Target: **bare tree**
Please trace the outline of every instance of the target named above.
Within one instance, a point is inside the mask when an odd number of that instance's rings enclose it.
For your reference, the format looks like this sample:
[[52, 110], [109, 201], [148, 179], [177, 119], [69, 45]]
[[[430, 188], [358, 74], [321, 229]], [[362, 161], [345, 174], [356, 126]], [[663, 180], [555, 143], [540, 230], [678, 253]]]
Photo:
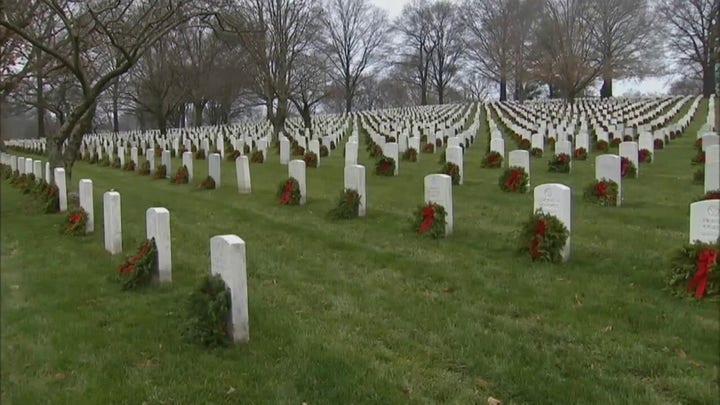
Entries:
[[311, 115], [314, 111], [315, 107], [329, 94], [330, 88], [330, 77], [327, 64], [324, 58], [318, 58], [311, 54], [303, 54], [298, 59], [296, 66], [296, 75], [291, 95], [291, 101], [295, 106], [303, 119], [305, 128], [312, 128], [312, 119]]
[[714, 35], [713, 24], [717, 19], [719, 6], [718, 0], [659, 0], [659, 12], [666, 24], [668, 43], [675, 55], [679, 65], [684, 66], [692, 66], [698, 77], [702, 77], [703, 83], [703, 97], [709, 97], [713, 92], [715, 87], [714, 76], [714, 69], [717, 58], [713, 42]]
[[464, 26], [460, 17], [460, 11], [456, 5], [446, 0], [442, 0], [433, 4], [430, 10], [432, 19], [430, 39], [434, 49], [431, 59], [431, 74], [432, 82], [438, 93], [438, 103], [443, 105], [445, 89], [460, 69], [460, 59], [462, 55]]
[[499, 97], [501, 102], [507, 100], [507, 83], [511, 75], [514, 61], [513, 54], [514, 36], [519, 27], [520, 20], [516, 17], [519, 4], [519, 0], [467, 0], [463, 7], [463, 19], [468, 31], [466, 46], [469, 58], [480, 73], [486, 78], [499, 84]]
[[254, 80], [253, 87], [255, 92], [265, 105], [267, 117], [273, 126], [273, 137], [277, 140], [277, 135], [285, 129], [285, 121], [288, 115], [288, 106], [291, 94], [295, 64], [299, 56], [304, 53], [315, 40], [318, 32], [317, 22], [320, 17], [320, 9], [310, 0], [247, 0], [239, 6], [231, 7], [220, 15], [217, 31], [225, 41], [238, 44], [247, 54], [252, 63], [248, 66], [247, 73]]
[[401, 34], [399, 44], [397, 48], [399, 59], [395, 61], [395, 65], [401, 65], [411, 70], [413, 74], [409, 76], [411, 83], [419, 87], [420, 93], [420, 105], [428, 105], [428, 90], [430, 83], [430, 72], [431, 60], [435, 47], [430, 37], [432, 22], [429, 0], [413, 0], [409, 3], [405, 4], [399, 17], [395, 20], [393, 30]]
[[535, 40], [531, 55], [534, 76], [542, 80], [558, 90], [571, 103], [592, 82], [598, 77], [603, 66], [595, 45], [593, 28], [595, 23], [590, 7], [594, 0], [545, 0], [542, 9], [539, 23], [535, 32]]
[[657, 60], [659, 40], [655, 34], [655, 21], [647, 0], [604, 0], [592, 2], [591, 6], [594, 12], [597, 23], [595, 28], [596, 44], [603, 65], [602, 74], [603, 84], [600, 92], [602, 98], [613, 97], [613, 79], [628, 76], [641, 76], [645, 73], [653, 71], [658, 65]]
[[[65, 122], [58, 131], [48, 134], [48, 156], [52, 167], [64, 166], [70, 176], [84, 134], [90, 129], [97, 105], [97, 99], [112, 83], [114, 79], [125, 74], [151, 46], [169, 32], [192, 17], [206, 12], [195, 9], [191, 0], [101, 0], [90, 2], [79, 2], [72, 0], [5, 0], [0, 19], [0, 26], [13, 32], [27, 43], [52, 58], [49, 69], [59, 69], [67, 71], [82, 90], [82, 100], [72, 106]], [[22, 12], [30, 2], [36, 9], [28, 24]], [[48, 24], [55, 24], [53, 35], [41, 35]]]
[[345, 91], [346, 113], [352, 112], [353, 99], [358, 86], [386, 39], [389, 25], [385, 11], [370, 4], [368, 0], [328, 0], [322, 21], [327, 33], [324, 49], [332, 66], [330, 74], [334, 81], [342, 86]]

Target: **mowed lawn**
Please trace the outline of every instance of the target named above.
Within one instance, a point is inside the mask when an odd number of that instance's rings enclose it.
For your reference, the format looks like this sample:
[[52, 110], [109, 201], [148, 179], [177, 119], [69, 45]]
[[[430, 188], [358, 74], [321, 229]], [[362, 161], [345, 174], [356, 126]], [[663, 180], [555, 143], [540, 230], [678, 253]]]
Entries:
[[[465, 185], [453, 188], [455, 234], [440, 242], [417, 236], [410, 228], [410, 215], [423, 202], [423, 176], [439, 170], [438, 155], [420, 154], [420, 163], [401, 162], [399, 178], [382, 178], [372, 174], [374, 165], [361, 144], [360, 162], [367, 166], [367, 218], [337, 223], [326, 218], [342, 190], [344, 160], [340, 148], [307, 173], [308, 205], [299, 207], [280, 207], [274, 194], [288, 171], [274, 154], [266, 164], [251, 166], [253, 194], [238, 195], [233, 163], [223, 162], [221, 189], [201, 192], [191, 185], [174, 185], [110, 168], [77, 163], [69, 186], [76, 191], [79, 178], [92, 178], [94, 185], [96, 233], [76, 239], [58, 233], [62, 215], [41, 215], [28, 210], [30, 197], [1, 182], [2, 404], [67, 403], [189, 404], [234, 403], [342, 404], [349, 403], [486, 403], [489, 395], [509, 403], [647, 403], [717, 403], [720, 354], [719, 301], [679, 299], [664, 291], [669, 255], [688, 241], [689, 203], [702, 193], [702, 186], [691, 184], [695, 134], [708, 111], [704, 101], [690, 130], [666, 149], [656, 152], [655, 163], [640, 166], [640, 178], [623, 181], [623, 207], [601, 208], [582, 202], [582, 189], [594, 178], [594, 152], [587, 161], [574, 161], [572, 174], [548, 174], [549, 146], [543, 159], [532, 159], [531, 183], [560, 182], [573, 188], [572, 260], [562, 265], [536, 264], [517, 252], [516, 234], [532, 212], [532, 195], [502, 193], [497, 184], [501, 171], [479, 167], [487, 146], [486, 131], [465, 155]], [[250, 323], [250, 344], [209, 351], [182, 341], [186, 298], [209, 269], [209, 238], [223, 234], [238, 234], [247, 244]], [[124, 293], [115, 281], [115, 268], [145, 237], [145, 209], [160, 206], [171, 210], [173, 284]], [[111, 189], [121, 192], [124, 255], [110, 256], [103, 248], [102, 193]], [[195, 161], [195, 185], [207, 175], [207, 162]]]

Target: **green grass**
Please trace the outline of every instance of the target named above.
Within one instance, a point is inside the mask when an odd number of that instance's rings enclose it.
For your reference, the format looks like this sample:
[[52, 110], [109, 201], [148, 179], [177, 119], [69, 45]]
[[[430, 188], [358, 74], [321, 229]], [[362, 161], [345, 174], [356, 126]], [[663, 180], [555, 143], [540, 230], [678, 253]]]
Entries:
[[[516, 253], [515, 234], [532, 211], [532, 195], [503, 194], [496, 183], [501, 170], [479, 168], [488, 143], [484, 133], [465, 155], [465, 185], [454, 188], [455, 234], [439, 242], [416, 236], [409, 229], [409, 216], [422, 202], [424, 175], [438, 171], [437, 155], [420, 154], [420, 163], [401, 162], [398, 179], [372, 175], [373, 164], [361, 146], [360, 161], [367, 166], [368, 217], [338, 223], [325, 219], [341, 189], [343, 160], [340, 148], [317, 169], [308, 169], [308, 205], [300, 207], [280, 207], [274, 193], [288, 172], [275, 155], [264, 165], [251, 165], [253, 194], [238, 195], [233, 165], [224, 161], [221, 189], [197, 192], [193, 186], [168, 184], [113, 169], [76, 163], [71, 188], [82, 178], [92, 178], [95, 186], [96, 233], [78, 240], [58, 234], [61, 215], [36, 215], [27, 208], [29, 199], [3, 181], [1, 196], [2, 404], [65, 403], [286, 403], [290, 404], [389, 403], [486, 403], [489, 395], [511, 403], [713, 403], [718, 397], [719, 335], [718, 302], [676, 299], [663, 290], [670, 252], [687, 242], [689, 203], [702, 192], [702, 186], [691, 184], [693, 143], [707, 107], [706, 101], [686, 135], [655, 154], [655, 163], [640, 166], [640, 178], [623, 182], [624, 206], [606, 209], [582, 203], [582, 188], [594, 178], [594, 153], [586, 162], [574, 161], [572, 175], [547, 173], [547, 157], [532, 160], [531, 183], [559, 182], [572, 186], [574, 204], [571, 261], [561, 265], [534, 264]], [[209, 238], [221, 234], [237, 234], [247, 242], [251, 343], [209, 352], [181, 341], [186, 298], [209, 268]], [[121, 192], [124, 252], [134, 251], [145, 235], [145, 209], [158, 205], [171, 211], [173, 284], [124, 293], [112, 278], [124, 255], [111, 256], [103, 250], [101, 193], [112, 188]], [[195, 161], [195, 183], [206, 177], [207, 164]]]

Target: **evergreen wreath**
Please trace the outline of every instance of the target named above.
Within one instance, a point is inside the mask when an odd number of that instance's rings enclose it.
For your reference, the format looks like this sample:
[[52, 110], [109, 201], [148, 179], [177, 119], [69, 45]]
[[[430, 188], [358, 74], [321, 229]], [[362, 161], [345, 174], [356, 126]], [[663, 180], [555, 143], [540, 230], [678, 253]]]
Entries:
[[691, 164], [696, 165], [700, 165], [705, 163], [706, 156], [704, 151], [698, 151], [696, 155], [691, 159]]
[[699, 198], [696, 199], [696, 201], [715, 200], [720, 200], [720, 190], [709, 190], [709, 191]]
[[639, 152], [638, 159], [639, 163], [651, 163], [652, 161], [652, 152], [647, 149], [640, 149]]
[[430, 143], [425, 143], [422, 148], [422, 152], [425, 153], [434, 153], [435, 149], [434, 145]]
[[383, 155], [382, 147], [375, 143], [371, 143], [369, 151], [369, 155], [371, 158], [375, 158]]
[[230, 162], [235, 162], [235, 161], [241, 154], [239, 150], [233, 150], [233, 151], [227, 154], [226, 155], [226, 160]]
[[445, 174], [450, 176], [452, 180], [452, 185], [460, 185], [460, 169], [458, 165], [454, 163], [449, 162], [445, 162], [442, 166], [440, 173]]
[[692, 183], [695, 184], [704, 184], [704, 178], [705, 176], [704, 167], [702, 167], [694, 172], [693, 175]]
[[[619, 148], [619, 145], [622, 143], [623, 139], [616, 137], [611, 140], [610, 145], [615, 148]], [[631, 139], [630, 139], [631, 141], [633, 140]]]
[[598, 140], [596, 143], [596, 150], [603, 152], [605, 152], [609, 150], [609, 146], [607, 141], [603, 140]]
[[531, 141], [528, 139], [526, 139], [521, 137], [518, 143], [518, 148], [521, 149], [526, 150], [530, 150], [531, 148]]
[[685, 297], [691, 295], [697, 298], [710, 297], [715, 298], [720, 296], [720, 239], [712, 244], [696, 242], [684, 246], [672, 254], [670, 261], [670, 269], [667, 280], [667, 286], [673, 295]]
[[253, 151], [250, 157], [250, 163], [263, 163], [264, 161], [264, 156], [263, 152], [259, 150], [254, 150], [256, 151]]
[[535, 147], [533, 147], [530, 153], [532, 157], [538, 157], [538, 158], [542, 157], [544, 152], [543, 149]]
[[143, 240], [136, 254], [129, 257], [117, 267], [119, 278], [122, 284], [122, 289], [127, 290], [134, 289], [149, 284], [152, 279], [157, 275], [158, 269], [157, 246], [156, 248], [155, 238]]
[[562, 261], [562, 250], [566, 243], [569, 236], [569, 231], [565, 225], [555, 216], [538, 210], [530, 216], [529, 220], [523, 224], [520, 233], [519, 243], [520, 247], [520, 252], [524, 254], [529, 254], [533, 261], [541, 261], [557, 263]]
[[442, 205], [430, 202], [425, 205], [421, 205], [417, 210], [413, 218], [413, 230], [419, 234], [428, 235], [434, 239], [444, 238], [446, 235], [445, 230], [447, 213]]
[[702, 151], [702, 138], [697, 138], [695, 142], [694, 141], [694, 146], [698, 151]]
[[198, 186], [198, 189], [205, 190], [212, 190], [216, 188], [216, 184], [214, 178], [208, 175]]
[[548, 162], [548, 171], [558, 173], [570, 173], [570, 165], [571, 159], [569, 155], [564, 153], [554, 154], [552, 158]]
[[277, 196], [281, 205], [299, 205], [301, 198], [301, 194], [299, 184], [297, 180], [293, 177], [289, 177], [289, 178], [281, 183], [277, 193]]
[[115, 156], [112, 163], [111, 167], [114, 168], [121, 168], [121, 161], [119, 157], [117, 156]]
[[660, 149], [664, 149], [664, 141], [660, 139], [656, 138], [655, 140], [654, 138], [653, 145], [654, 149], [658, 150]]
[[292, 151], [291, 155], [294, 156], [304, 156], [305, 152], [305, 148], [301, 147], [296, 144], [293, 148]]
[[126, 162], [123, 168], [124, 171], [135, 171], [136, 166], [134, 161], [130, 160]]
[[190, 294], [187, 304], [187, 318], [182, 335], [186, 341], [199, 344], [208, 348], [221, 347], [226, 347], [232, 342], [231, 303], [231, 292], [220, 276], [207, 274], [203, 279], [198, 287]]
[[523, 193], [527, 192], [529, 180], [529, 177], [524, 168], [515, 166], [506, 169], [499, 179], [499, 185], [501, 190], [507, 192], [514, 192]]
[[76, 207], [68, 211], [63, 224], [62, 231], [64, 234], [74, 236], [82, 236], [86, 234], [86, 226], [88, 218], [88, 215], [86, 211], [80, 207]]
[[579, 147], [574, 150], [574, 159], [577, 160], [586, 160], [588, 155], [587, 150], [583, 147]]
[[341, 194], [336, 207], [331, 210], [329, 214], [330, 218], [338, 220], [343, 219], [350, 219], [357, 218], [359, 214], [359, 209], [361, 198], [357, 190], [351, 189], [345, 189]]
[[103, 155], [103, 157], [98, 161], [99, 166], [105, 167], [109, 167], [111, 164], [110, 160], [108, 155]]
[[152, 176], [153, 179], [162, 179], [166, 177], [167, 175], [167, 166], [163, 164], [160, 164], [156, 169]]
[[151, 174], [150, 173], [150, 162], [146, 160], [140, 165], [140, 167], [138, 171], [138, 175], [143, 175], [143, 176]]
[[318, 156], [314, 152], [310, 151], [306, 153], [305, 154], [303, 158], [303, 159], [306, 165], [306, 167], [313, 168], [317, 168], [318, 164]]
[[632, 178], [636, 177], [637, 169], [634, 164], [629, 158], [625, 157], [621, 157], [621, 177], [623, 178], [628, 177]]
[[195, 152], [194, 159], [199, 160], [204, 160], [206, 159], [206, 155], [204, 149], [199, 149]]
[[321, 145], [319, 150], [320, 156], [321, 157], [326, 157], [329, 155], [329, 151], [327, 147], [325, 145]]
[[34, 174], [33, 173], [29, 173], [24, 176], [26, 176], [24, 181], [22, 185], [22, 193], [25, 194], [31, 194], [34, 189], [36, 185], [36, 179]]
[[502, 167], [503, 161], [503, 156], [499, 152], [495, 151], [490, 151], [484, 156], [481, 162], [481, 167], [486, 168], [498, 168]]
[[43, 197], [44, 207], [44, 212], [49, 214], [56, 213], [60, 212], [59, 193], [59, 188], [54, 184], [50, 184], [47, 188], [45, 193]]
[[583, 200], [602, 206], [617, 206], [618, 187], [617, 183], [611, 180], [605, 179], [604, 179], [594, 181], [585, 188], [583, 195]]
[[335, 150], [336, 149], [336, 145], [334, 141], [330, 141], [330, 148], [331, 150]]
[[245, 155], [249, 154], [251, 149], [249, 145], [247, 144], [243, 144], [243, 154]]
[[401, 159], [404, 161], [412, 162], [416, 162], [417, 160], [417, 150], [413, 148], [409, 148], [402, 154]]
[[183, 165], [182, 167], [178, 168], [178, 169], [175, 176], [171, 179], [171, 183], [174, 184], [187, 184], [189, 181], [189, 172], [187, 166]]
[[383, 176], [394, 176], [395, 166], [395, 160], [392, 158], [386, 156], [382, 156], [376, 163], [375, 174]]

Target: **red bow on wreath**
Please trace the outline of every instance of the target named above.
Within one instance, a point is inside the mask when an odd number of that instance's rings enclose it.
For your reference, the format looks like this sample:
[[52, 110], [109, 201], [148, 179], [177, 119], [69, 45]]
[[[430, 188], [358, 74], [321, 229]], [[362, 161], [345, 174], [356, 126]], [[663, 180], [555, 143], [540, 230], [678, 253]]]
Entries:
[[509, 177], [505, 182], [505, 186], [509, 189], [512, 190], [516, 190], [520, 181], [522, 174], [519, 170], [512, 170]]
[[689, 291], [695, 288], [695, 297], [700, 298], [704, 295], [707, 286], [708, 278], [708, 273], [712, 265], [716, 262], [718, 251], [711, 248], [706, 248], [698, 254], [697, 261], [697, 270], [688, 287]]
[[75, 223], [79, 222], [82, 218], [82, 214], [77, 213], [70, 216], [69, 220], [71, 221], [69, 222]]
[[427, 207], [422, 210], [422, 214], [423, 220], [418, 230], [419, 233], [425, 233], [430, 229], [433, 224], [434, 220], [434, 208], [432, 205], [428, 205]]
[[532, 239], [530, 247], [531, 255], [533, 259], [539, 259], [542, 255], [538, 248], [542, 239], [545, 234], [547, 230], [547, 221], [544, 219], [540, 219], [535, 226], [534, 230], [535, 234], [534, 238]]
[[287, 181], [289, 182], [286, 182], [284, 190], [282, 195], [280, 201], [281, 204], [285, 205], [289, 204], [290, 200], [291, 200], [291, 196], [293, 185], [292, 181]]

